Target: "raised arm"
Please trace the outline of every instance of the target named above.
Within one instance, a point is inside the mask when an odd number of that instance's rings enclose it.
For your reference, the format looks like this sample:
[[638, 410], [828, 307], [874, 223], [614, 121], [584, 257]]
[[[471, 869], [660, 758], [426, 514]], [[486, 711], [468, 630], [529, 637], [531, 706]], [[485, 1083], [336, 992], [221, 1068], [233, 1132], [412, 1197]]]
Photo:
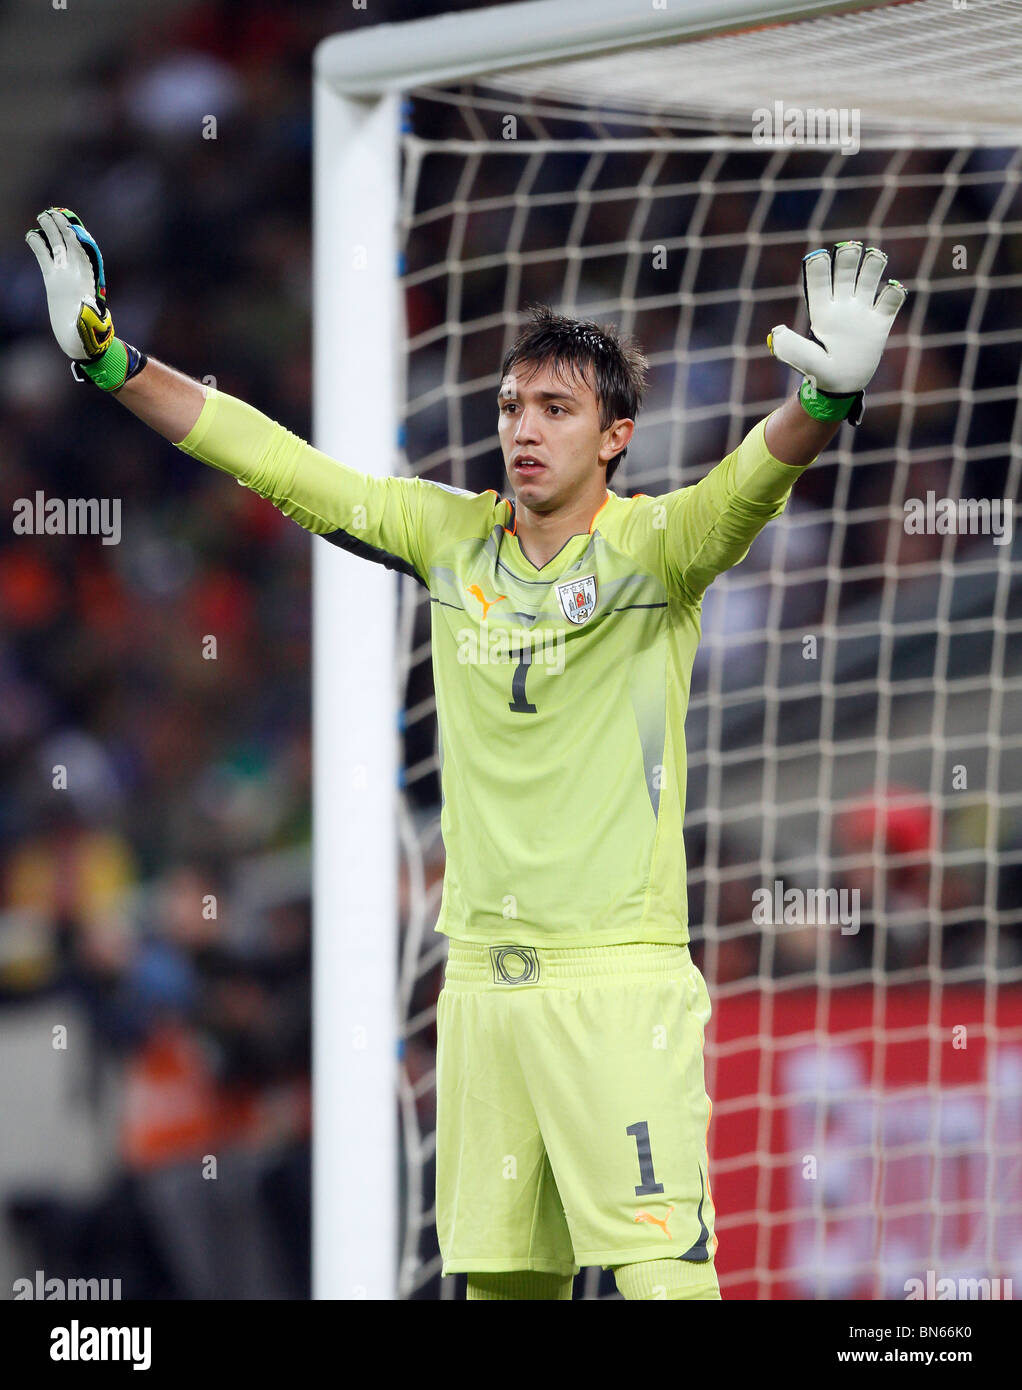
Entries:
[[764, 434], [767, 449], [775, 459], [793, 466], [806, 466], [815, 460], [840, 429], [841, 420], [816, 420], [806, 412], [797, 395], [789, 398], [784, 405], [767, 418]]
[[150, 357], [145, 366], [112, 394], [140, 419], [175, 445], [184, 440], [196, 424], [207, 397], [207, 389], [205, 385]]
[[49, 208], [37, 217], [38, 226], [25, 235], [42, 273], [51, 325], [58, 344], [70, 359], [76, 379], [88, 378], [118, 399], [143, 421], [176, 445], [194, 426], [206, 399], [206, 387], [176, 370], [147, 358], [146, 354], [115, 337], [112, 316], [106, 301], [105, 268], [99, 246], [72, 209]]
[[695, 485], [669, 495], [664, 558], [667, 572], [680, 591], [697, 602], [712, 579], [744, 558], [758, 532], [784, 509], [794, 482], [834, 437], [843, 419], [856, 426], [862, 417], [864, 391], [875, 372], [896, 314], [908, 293], [895, 279], [876, 293], [888, 258], [882, 251], [852, 241], [839, 243], [832, 254], [822, 248], [803, 258], [803, 288], [809, 312], [811, 340], [777, 325], [766, 340], [774, 355], [805, 374], [799, 393], [751, 429], [739, 446]]
[[114, 336], [100, 249], [73, 211], [51, 208], [37, 218], [39, 225], [26, 238], [42, 270], [52, 328], [78, 379], [89, 378], [185, 453], [235, 477], [303, 527], [360, 556], [416, 577], [428, 586], [430, 559], [437, 544], [450, 540], [462, 525], [473, 526], [467, 508], [493, 508], [490, 500], [420, 479], [366, 474], [323, 453], [245, 402], [199, 383]]
[[790, 456], [800, 459], [796, 464], [778, 457], [766, 443], [766, 429], [793, 404], [798, 411], [803, 409], [795, 399], [770, 417], [758, 421], [734, 451], [725, 457], [695, 484], [665, 496], [666, 524], [663, 530], [664, 565], [670, 586], [694, 603], [699, 601], [712, 580], [744, 559], [752, 543], [768, 521], [782, 514], [793, 486], [812, 459], [797, 451], [812, 449], [812, 433], [802, 434], [801, 421], [794, 425], [782, 418], [779, 432], [782, 447], [788, 443]]
[[767, 446], [776, 458], [798, 466], [811, 463], [835, 434], [842, 419], [856, 427], [862, 418], [865, 387], [874, 375], [895, 318], [908, 293], [899, 281], [892, 279], [877, 293], [888, 256], [879, 249], [854, 240], [837, 243], [832, 254], [822, 247], [810, 253], [802, 260], [803, 292], [809, 316], [810, 338], [806, 338], [779, 324], [768, 335], [767, 344], [773, 354], [805, 375], [799, 394], [769, 418], [765, 436]]

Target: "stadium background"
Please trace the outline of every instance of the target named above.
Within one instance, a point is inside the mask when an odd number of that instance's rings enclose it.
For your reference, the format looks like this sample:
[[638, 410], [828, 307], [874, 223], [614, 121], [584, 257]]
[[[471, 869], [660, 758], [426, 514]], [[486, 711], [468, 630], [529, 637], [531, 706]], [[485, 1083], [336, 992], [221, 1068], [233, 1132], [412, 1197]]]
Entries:
[[[67, 12], [11, 4], [0, 9], [5, 149], [2, 183], [3, 508], [28, 495], [122, 498], [124, 539], [0, 536], [0, 1106], [7, 1120], [0, 1158], [0, 1297], [25, 1274], [122, 1278], [124, 1297], [299, 1298], [309, 1296], [309, 537], [259, 498], [177, 453], [118, 406], [73, 383], [49, 331], [37, 268], [20, 238], [37, 210], [53, 202], [76, 208], [103, 248], [118, 332], [176, 366], [245, 399], [307, 438], [310, 430], [310, 67], [317, 39], [356, 25], [410, 17], [407, 5], [374, 3], [360, 16], [347, 5], [72, 3]], [[713, 987], [755, 982], [762, 956], [758, 930], [746, 921], [754, 879], [734, 876], [720, 893]], [[947, 874], [947, 965], [984, 971], [983, 865]], [[928, 953], [926, 873], [905, 873], [902, 893], [919, 898], [920, 925], [893, 938], [883, 968], [909, 969]], [[887, 546], [888, 521], [872, 514], [851, 532], [844, 564], [868, 566]], [[895, 831], [922, 858], [936, 850], [923, 798]], [[762, 1035], [754, 993], [727, 998], [734, 1037]], [[751, 1171], [714, 1184], [719, 1207], [750, 1201], [761, 1178]], [[445, 308], [421, 288], [407, 302], [413, 332], [442, 319]], [[790, 937], [773, 957], [778, 975], [806, 969], [805, 939]], [[834, 969], [852, 971], [872, 959], [870, 935], [848, 940]], [[1006, 911], [1022, 903], [1018, 865], [1001, 874], [997, 904]], [[898, 560], [908, 566], [940, 554], [940, 537], [917, 537]], [[945, 844], [979, 845], [979, 834], [966, 818], [941, 827]], [[1017, 970], [1022, 954], [1018, 926], [1005, 932], [997, 965]], [[936, 383], [954, 381], [958, 362], [936, 347], [928, 369]], [[412, 1040], [406, 1066], [429, 1073], [429, 1030]], [[710, 368], [691, 387], [700, 402], [729, 394]], [[1004, 495], [996, 464], [974, 481], [974, 495]], [[500, 487], [497, 448], [471, 485]], [[198, 1158], [218, 1155], [218, 1182], [195, 1183]], [[993, 440], [1011, 432], [1007, 406], [983, 422]], [[999, 297], [998, 322], [1018, 322], [1019, 293]], [[68, 792], [51, 791], [50, 768], [64, 762], [72, 771]], [[439, 978], [433, 974], [411, 1005], [428, 1012]], [[410, 732], [405, 761], [419, 763], [429, 750]], [[218, 660], [200, 660], [201, 637], [218, 635]], [[66, 1052], [48, 1045], [54, 1022], [69, 1028]], [[416, 3], [414, 16], [477, 6]], [[723, 450], [708, 429], [699, 441], [708, 462]], [[202, 116], [217, 113], [217, 139], [201, 138]], [[982, 1058], [973, 1052], [961, 1082], [981, 1077]], [[410, 455], [436, 446], [429, 421]], [[1022, 844], [1017, 822], [1002, 831], [1006, 850]], [[824, 507], [830, 499], [808, 486], [802, 503]], [[218, 898], [215, 921], [198, 910], [208, 893]], [[702, 921], [701, 888], [691, 894], [692, 923]], [[500, 252], [499, 225], [476, 230]], [[436, 798], [427, 778], [420, 789], [424, 814]], [[438, 108], [432, 134], [457, 120]], [[784, 1213], [784, 1193], [770, 1190], [771, 1211]], [[877, 506], [865, 487], [850, 509]], [[419, 1120], [428, 1129], [430, 1094], [423, 1093]], [[863, 826], [848, 825], [849, 843], [863, 843]], [[437, 1297], [435, 1278], [417, 1296]]]

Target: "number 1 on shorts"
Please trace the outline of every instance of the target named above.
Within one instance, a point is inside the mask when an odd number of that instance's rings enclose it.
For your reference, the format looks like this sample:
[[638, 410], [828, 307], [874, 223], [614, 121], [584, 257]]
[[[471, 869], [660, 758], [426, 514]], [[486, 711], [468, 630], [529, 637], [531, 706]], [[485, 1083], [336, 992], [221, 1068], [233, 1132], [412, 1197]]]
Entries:
[[634, 1188], [636, 1197], [664, 1193], [664, 1186], [656, 1181], [652, 1160], [648, 1126], [648, 1122], [644, 1121], [627, 1126], [626, 1133], [635, 1138], [640, 1172], [641, 1185]]

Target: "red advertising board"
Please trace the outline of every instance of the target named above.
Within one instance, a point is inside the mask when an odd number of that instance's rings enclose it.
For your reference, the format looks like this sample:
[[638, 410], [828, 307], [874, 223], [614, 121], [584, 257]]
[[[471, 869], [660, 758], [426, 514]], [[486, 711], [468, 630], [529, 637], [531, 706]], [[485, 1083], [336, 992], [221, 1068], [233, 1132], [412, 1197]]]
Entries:
[[713, 1108], [710, 1132], [711, 1182], [717, 1213], [717, 1269], [725, 1299], [897, 1299], [934, 1295], [935, 1279], [1001, 1279], [990, 1296], [1011, 1296], [1009, 1278], [1022, 1297], [1022, 988], [912, 986], [881, 989], [860, 986], [831, 990], [757, 991], [716, 998], [706, 1040], [706, 1077]]

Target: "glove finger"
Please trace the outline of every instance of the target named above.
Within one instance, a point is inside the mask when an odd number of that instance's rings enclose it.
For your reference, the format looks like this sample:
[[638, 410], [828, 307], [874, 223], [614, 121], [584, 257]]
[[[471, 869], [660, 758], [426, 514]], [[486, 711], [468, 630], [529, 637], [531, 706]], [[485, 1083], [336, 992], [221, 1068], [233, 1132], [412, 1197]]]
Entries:
[[57, 211], [65, 216], [68, 222], [69, 232], [68, 241], [72, 235], [85, 251], [91, 265], [98, 296], [101, 302], [106, 298], [105, 273], [102, 256], [98, 244], [74, 213], [67, 209], [62, 209]]
[[782, 325], [773, 328], [767, 340], [772, 354], [779, 360], [797, 370], [814, 377], [822, 370], [826, 370], [829, 359], [825, 351], [819, 344], [813, 342]]
[[47, 241], [41, 232], [35, 229], [25, 234], [25, 240], [35, 257], [45, 278], [53, 270], [53, 258]]
[[822, 248], [807, 254], [802, 263], [804, 293], [809, 311], [810, 321], [831, 302], [832, 294], [831, 271], [831, 259], [829, 250]]
[[876, 302], [874, 306], [875, 311], [888, 319], [892, 322], [903, 304], [907, 298], [907, 291], [900, 281], [891, 279], [887, 283]]
[[856, 280], [862, 248], [862, 242], [857, 240], [838, 242], [835, 248], [833, 260], [833, 296], [835, 300], [851, 298], [855, 291]]
[[888, 256], [876, 247], [867, 247], [864, 254], [855, 287], [855, 297], [872, 307], [878, 286], [888, 260]]
[[60, 229], [52, 214], [52, 210], [48, 210], [38, 214], [37, 221], [46, 240], [54, 265], [59, 267], [66, 264], [67, 247]]
[[[96, 269], [77, 233], [77, 229], [69, 221], [64, 211], [56, 208], [52, 208], [40, 216], [40, 222], [46, 216], [56, 229], [60, 238], [60, 244], [64, 249], [65, 263], [75, 270], [83, 280], [83, 286], [94, 286], [96, 282]], [[83, 294], [91, 294], [93, 289], [83, 289]]]

